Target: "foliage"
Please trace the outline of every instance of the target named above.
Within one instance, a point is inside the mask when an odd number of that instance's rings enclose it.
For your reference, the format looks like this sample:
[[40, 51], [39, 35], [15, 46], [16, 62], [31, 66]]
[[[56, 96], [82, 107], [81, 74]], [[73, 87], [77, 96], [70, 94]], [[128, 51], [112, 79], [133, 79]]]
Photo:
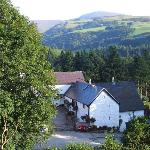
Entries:
[[143, 97], [143, 100], [145, 108], [149, 109], [150, 111], [150, 101], [148, 97]]
[[86, 144], [71, 144], [67, 146], [66, 149], [67, 150], [94, 150], [94, 148]]
[[[55, 80], [54, 80], [52, 68], [47, 60], [48, 51], [41, 43], [41, 38], [36, 28], [28, 19], [21, 15], [19, 13], [12, 5], [10, 1], [6, 0], [1, 0], [0, 3], [0, 69], [0, 145], [1, 149], [19, 149], [30, 149], [37, 140], [43, 139], [49, 136], [52, 132], [52, 125], [51, 121], [55, 113], [55, 110], [50, 99], [55, 96], [55, 91], [48, 85], [53, 85]], [[44, 134], [39, 130], [44, 128], [46, 129]]]
[[[77, 144], [73, 143], [73, 144], [66, 145], [64, 149], [63, 147], [64, 150], [93, 150], [95, 149], [91, 146], [87, 144]], [[55, 148], [49, 148], [46, 150], [63, 150], [61, 149], [63, 148], [59, 148], [53, 147]]]
[[130, 121], [127, 129], [124, 133], [123, 138], [123, 142], [125, 146], [134, 150], [139, 150], [144, 149], [142, 150], [150, 148], [150, 125], [146, 123], [147, 119], [143, 117], [139, 118], [137, 118]]
[[105, 77], [107, 81], [111, 81], [112, 77], [114, 77], [117, 81], [117, 79], [119, 80], [123, 80], [125, 78], [126, 72], [124, 71], [126, 71], [124, 67], [123, 61], [122, 61], [120, 56], [119, 55], [117, 50], [116, 47], [110, 47], [108, 56], [106, 57], [105, 61], [106, 63], [104, 67], [104, 71], [102, 76]]
[[112, 136], [106, 136], [105, 141], [105, 143], [99, 148], [102, 150], [122, 150], [123, 149], [122, 145], [117, 143], [113, 138]]

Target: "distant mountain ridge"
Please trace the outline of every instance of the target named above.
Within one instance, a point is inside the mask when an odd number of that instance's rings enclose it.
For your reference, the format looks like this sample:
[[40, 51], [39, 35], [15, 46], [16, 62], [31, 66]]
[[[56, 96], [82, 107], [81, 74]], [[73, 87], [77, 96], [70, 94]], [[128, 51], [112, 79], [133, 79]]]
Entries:
[[42, 33], [46, 32], [47, 30], [54, 26], [63, 22], [64, 21], [58, 20], [32, 20], [37, 26], [39, 32]]
[[78, 18], [81, 19], [91, 19], [95, 18], [108, 17], [116, 16], [123, 15], [123, 14], [111, 12], [101, 11], [96, 11], [98, 12], [94, 12], [83, 15]]

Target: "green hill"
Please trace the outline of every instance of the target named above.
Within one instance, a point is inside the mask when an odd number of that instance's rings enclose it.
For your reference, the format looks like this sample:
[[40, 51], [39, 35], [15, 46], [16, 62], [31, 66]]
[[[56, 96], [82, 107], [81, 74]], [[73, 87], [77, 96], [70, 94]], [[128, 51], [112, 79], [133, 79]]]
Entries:
[[[51, 28], [46, 32], [44, 33], [43, 42], [46, 45], [50, 47], [66, 50], [78, 51], [79, 50], [101, 49], [101, 48], [105, 49], [109, 47], [111, 45], [115, 45], [119, 47], [121, 52], [121, 53], [125, 53], [123, 51], [127, 49], [138, 49], [138, 53], [141, 53], [142, 50], [150, 47], [150, 17], [137, 17], [121, 15], [117, 15], [119, 16], [106, 17], [98, 18], [82, 19], [78, 19], [66, 21]], [[133, 52], [128, 52], [131, 53]]]

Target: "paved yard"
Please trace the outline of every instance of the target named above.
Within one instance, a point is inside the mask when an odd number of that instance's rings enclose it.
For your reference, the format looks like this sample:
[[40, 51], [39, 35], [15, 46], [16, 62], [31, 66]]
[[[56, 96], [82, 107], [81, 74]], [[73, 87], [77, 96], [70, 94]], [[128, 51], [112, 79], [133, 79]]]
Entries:
[[[106, 135], [104, 133], [100, 133], [82, 132], [77, 132], [73, 131], [73, 126], [74, 124], [70, 117], [69, 119], [66, 114], [67, 114], [67, 110], [62, 106], [59, 106], [57, 109], [58, 112], [56, 118], [55, 117], [54, 122], [56, 129], [55, 127], [56, 132], [46, 141], [42, 144], [37, 144], [34, 149], [35, 150], [42, 150], [45, 148], [56, 146], [57, 147], [63, 147], [67, 144], [74, 143], [87, 143], [95, 146], [100, 144], [104, 142], [105, 138]], [[120, 141], [121, 134], [115, 134], [115, 139], [119, 141]]]
[[[100, 144], [103, 143], [106, 135], [103, 133], [90, 133], [86, 132], [82, 133], [84, 132], [67, 131], [56, 131], [56, 133], [52, 135], [53, 136], [49, 138], [45, 143], [40, 145], [36, 145], [36, 146], [34, 150], [43, 150], [41, 149], [50, 147], [54, 146], [59, 147], [64, 147], [64, 145], [71, 143], [87, 143], [92, 145], [96, 145], [95, 146]], [[115, 136], [114, 136], [116, 140], [120, 141], [121, 135], [122, 134], [115, 134]]]
[[57, 108], [57, 114], [54, 120], [55, 128], [57, 130], [73, 130], [74, 123], [71, 119], [71, 117], [67, 116], [67, 110], [64, 106], [60, 106], [58, 107]]

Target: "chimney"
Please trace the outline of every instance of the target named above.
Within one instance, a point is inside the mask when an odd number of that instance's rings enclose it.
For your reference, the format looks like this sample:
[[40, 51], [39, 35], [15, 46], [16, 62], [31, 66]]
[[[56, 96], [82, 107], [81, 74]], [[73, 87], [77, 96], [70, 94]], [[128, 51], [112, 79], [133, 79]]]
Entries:
[[115, 80], [113, 76], [112, 79], [112, 85], [115, 85]]
[[92, 84], [91, 79], [89, 79], [89, 84]]

